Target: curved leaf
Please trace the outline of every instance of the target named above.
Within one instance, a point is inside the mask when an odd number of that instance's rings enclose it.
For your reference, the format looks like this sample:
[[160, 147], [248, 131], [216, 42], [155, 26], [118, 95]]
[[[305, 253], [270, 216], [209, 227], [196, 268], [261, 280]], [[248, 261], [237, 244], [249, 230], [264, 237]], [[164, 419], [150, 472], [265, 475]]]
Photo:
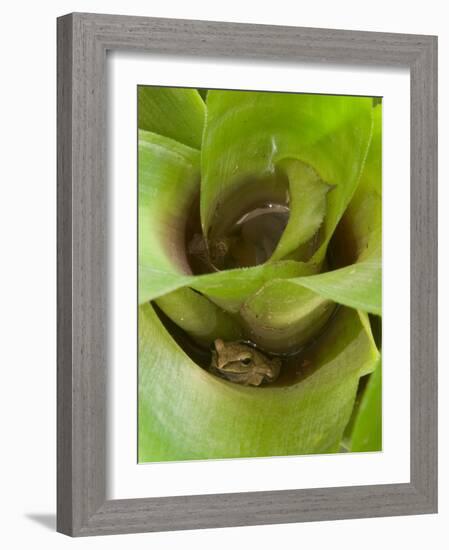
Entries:
[[307, 275], [316, 272], [317, 268], [316, 264], [305, 264], [300, 262], [290, 261], [283, 261], [247, 268], [243, 268], [219, 272], [208, 275], [198, 276], [191, 281], [191, 286], [205, 294], [212, 300], [226, 310], [233, 313], [237, 313], [245, 300], [254, 294], [266, 283], [273, 280], [280, 280], [296, 276]]
[[204, 132], [202, 154], [201, 215], [204, 233], [208, 234], [217, 205], [248, 178], [262, 178], [275, 173], [277, 165], [284, 159], [295, 159], [311, 167], [322, 181], [336, 187], [328, 197], [327, 211], [324, 223], [324, 239], [326, 244], [320, 249], [318, 260], [323, 259], [326, 245], [351, 198], [357, 186], [371, 137], [372, 125], [372, 98], [262, 92], [238, 92], [210, 90], [207, 97], [208, 115]]
[[293, 283], [288, 279], [269, 282], [244, 303], [240, 311], [247, 337], [266, 351], [271, 352], [285, 353], [297, 350], [322, 330], [335, 308], [334, 303], [305, 288]]
[[157, 299], [156, 302], [159, 308], [172, 320], [199, 343], [209, 345], [216, 339], [220, 338], [226, 341], [238, 340], [241, 336], [241, 330], [236, 319], [232, 317], [205, 297], [189, 288], [181, 288]]
[[369, 257], [381, 257], [382, 237], [382, 107], [380, 103], [374, 111], [374, 122], [373, 137], [359, 187], [345, 214], [345, 223], [351, 226], [352, 237], [357, 244], [356, 254], [359, 261]]
[[246, 336], [267, 351], [284, 353], [298, 349], [322, 330], [333, 313], [336, 303], [379, 315], [381, 314], [381, 266], [378, 258], [355, 264], [335, 271], [290, 279], [286, 278], [268, 282], [245, 301], [240, 310], [244, 325]]
[[382, 113], [380, 104], [374, 110], [374, 120], [373, 137], [359, 185], [336, 231], [332, 244], [332, 257], [343, 265], [350, 264], [343, 268], [305, 278], [296, 279], [297, 283], [327, 298], [339, 303], [378, 315], [382, 314], [382, 269], [381, 265], [382, 249], [382, 226], [381, 169], [382, 165], [381, 148]]
[[186, 221], [189, 207], [199, 190], [199, 152], [168, 138], [147, 132], [139, 131], [138, 183], [139, 187], [139, 304], [151, 299], [160, 287], [164, 288], [176, 279], [177, 284], [184, 274], [184, 281], [189, 279], [185, 276], [191, 272], [187, 261], [184, 243]]
[[305, 264], [300, 262], [290, 261], [275, 262], [249, 268], [242, 268], [201, 275], [183, 275], [175, 264], [166, 268], [164, 265], [165, 257], [156, 254], [151, 256], [152, 266], [146, 266], [146, 278], [141, 277], [142, 265], [140, 269], [139, 279], [141, 294], [146, 298], [139, 303], [152, 300], [183, 287], [188, 286], [202, 293], [229, 312], [237, 313], [245, 300], [259, 290], [266, 282], [277, 279], [283, 279], [315, 273], [318, 267], [314, 264]]
[[317, 173], [310, 167], [299, 161], [285, 160], [281, 165], [288, 175], [289, 185], [289, 194], [290, 218], [276, 249], [271, 257], [270, 261], [281, 259], [299, 249], [300, 253], [295, 255], [295, 259], [304, 260], [309, 258], [301, 255], [302, 250], [298, 248], [314, 237], [323, 222], [326, 213], [327, 193], [333, 188], [320, 179]]
[[379, 258], [374, 258], [336, 270], [307, 277], [301, 277], [288, 282], [298, 284], [313, 291], [324, 298], [329, 299], [341, 304], [374, 314], [381, 315], [382, 308], [381, 303], [382, 298], [381, 283], [381, 263]]
[[305, 372], [300, 371], [295, 383], [282, 384], [282, 375], [277, 384], [262, 388], [243, 387], [218, 378], [205, 371], [188, 358], [163, 327], [150, 304], [140, 306], [139, 373], [139, 462], [170, 460], [201, 459], [322, 453], [334, 451], [351, 414], [359, 378], [373, 369], [378, 357], [378, 352], [367, 335], [356, 312], [341, 307], [328, 331], [302, 355], [301, 360], [309, 365]]

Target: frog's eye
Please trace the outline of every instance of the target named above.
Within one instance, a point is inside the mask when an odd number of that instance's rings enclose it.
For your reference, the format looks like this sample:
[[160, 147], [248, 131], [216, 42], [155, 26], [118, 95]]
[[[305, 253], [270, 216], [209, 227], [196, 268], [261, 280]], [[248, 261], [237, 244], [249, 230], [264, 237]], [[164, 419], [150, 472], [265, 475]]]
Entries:
[[250, 364], [252, 360], [251, 356], [244, 356], [240, 357], [240, 362], [244, 365], [248, 365]]

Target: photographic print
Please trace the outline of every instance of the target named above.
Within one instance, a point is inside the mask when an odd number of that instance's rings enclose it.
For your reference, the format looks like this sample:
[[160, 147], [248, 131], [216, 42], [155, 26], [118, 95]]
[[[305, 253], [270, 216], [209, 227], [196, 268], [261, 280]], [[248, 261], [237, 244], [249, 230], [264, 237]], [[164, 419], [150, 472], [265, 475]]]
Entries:
[[143, 86], [137, 88], [138, 126], [138, 463], [151, 462], [382, 451], [381, 365], [382, 261], [382, 99], [377, 97]]

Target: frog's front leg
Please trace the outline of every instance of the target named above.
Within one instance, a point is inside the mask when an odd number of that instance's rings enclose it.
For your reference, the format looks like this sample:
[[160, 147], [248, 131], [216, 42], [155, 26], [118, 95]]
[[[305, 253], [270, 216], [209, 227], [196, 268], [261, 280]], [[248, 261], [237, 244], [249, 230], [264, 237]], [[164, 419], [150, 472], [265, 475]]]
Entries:
[[256, 371], [252, 371], [254, 372], [249, 373], [245, 381], [244, 385], [259, 386], [261, 385], [265, 378], [265, 374]]

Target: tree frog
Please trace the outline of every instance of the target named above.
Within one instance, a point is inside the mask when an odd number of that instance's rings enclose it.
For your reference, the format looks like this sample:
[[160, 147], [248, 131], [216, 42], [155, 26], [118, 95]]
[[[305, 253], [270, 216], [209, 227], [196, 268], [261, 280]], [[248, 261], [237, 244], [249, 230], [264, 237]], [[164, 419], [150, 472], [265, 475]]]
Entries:
[[210, 371], [232, 382], [244, 385], [258, 386], [265, 382], [274, 382], [278, 377], [280, 372], [281, 362], [281, 358], [269, 358], [253, 347], [247, 344], [238, 342], [225, 342], [220, 339], [215, 339]]

